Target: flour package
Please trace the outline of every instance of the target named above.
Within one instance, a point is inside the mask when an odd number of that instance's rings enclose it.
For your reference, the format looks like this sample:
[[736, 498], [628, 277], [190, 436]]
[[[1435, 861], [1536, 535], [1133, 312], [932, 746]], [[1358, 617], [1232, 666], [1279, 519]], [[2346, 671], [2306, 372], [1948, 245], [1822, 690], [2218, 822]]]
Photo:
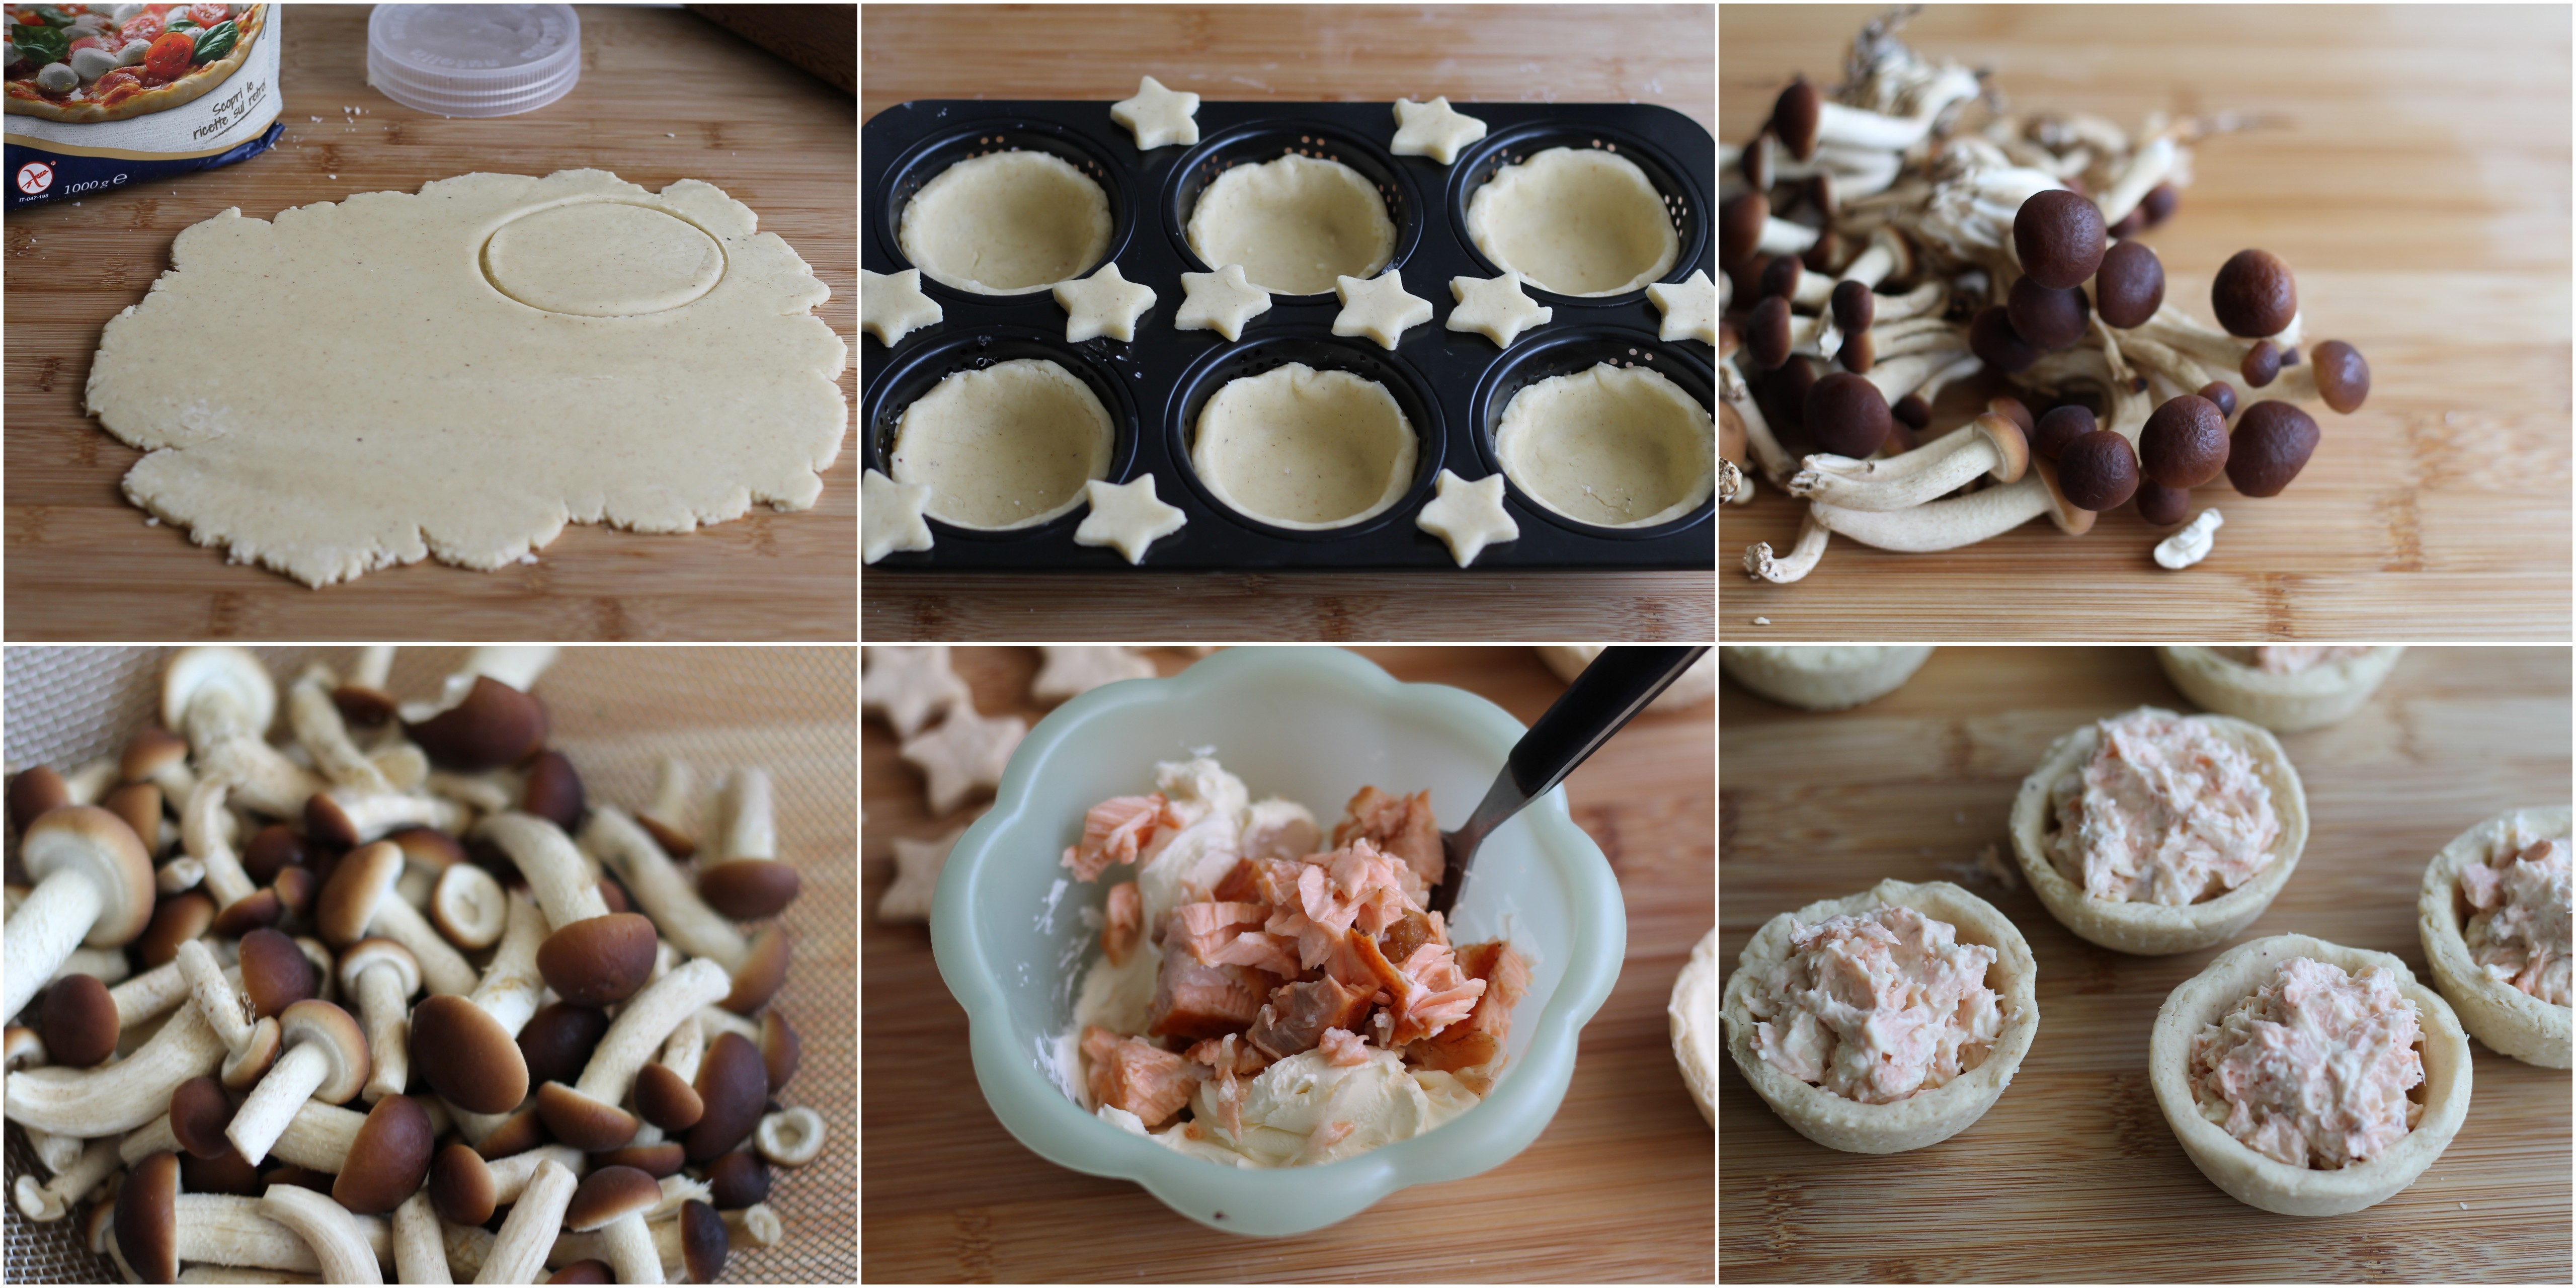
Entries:
[[12, 4], [7, 28], [5, 161], [11, 210], [55, 199], [104, 196], [124, 187], [239, 161], [267, 150], [282, 133], [279, 64], [281, 4], [136, 4]]

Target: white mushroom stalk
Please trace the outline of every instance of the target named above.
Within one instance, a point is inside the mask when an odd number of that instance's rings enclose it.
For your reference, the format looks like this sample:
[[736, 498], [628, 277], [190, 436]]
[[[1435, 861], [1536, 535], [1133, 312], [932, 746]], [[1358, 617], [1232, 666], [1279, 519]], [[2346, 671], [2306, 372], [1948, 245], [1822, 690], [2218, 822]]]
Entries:
[[[665, 939], [693, 956], [714, 959], [729, 971], [740, 967], [749, 944], [732, 923], [710, 909], [697, 894], [694, 881], [678, 868], [643, 826], [615, 805], [601, 804], [594, 809], [580, 840], [581, 847], [615, 875], [659, 926]], [[764, 820], [766, 813], [766, 777], [761, 784]], [[769, 842], [774, 854], [774, 833]]]
[[[261, 1211], [263, 1200], [231, 1195], [181, 1193], [173, 1203], [173, 1222], [177, 1235], [177, 1259], [183, 1263], [202, 1263], [320, 1273], [323, 1265], [305, 1236]], [[348, 1216], [372, 1259], [380, 1263], [391, 1256], [390, 1226], [379, 1218]], [[382, 1282], [380, 1276], [372, 1280], [339, 1280], [333, 1282]]]
[[335, 1284], [383, 1284], [375, 1251], [369, 1247], [367, 1232], [357, 1217], [325, 1195], [293, 1184], [272, 1184], [260, 1202], [260, 1214], [296, 1232], [313, 1250], [322, 1279]]
[[219, 912], [257, 890], [242, 866], [238, 854], [226, 835], [227, 799], [232, 784], [221, 776], [201, 776], [182, 810], [181, 835], [186, 854], [199, 862], [204, 870], [203, 888], [214, 899]]
[[1863, 544], [1889, 550], [1922, 552], [1958, 548], [2002, 534], [2048, 511], [2051, 497], [2035, 472], [2017, 482], [1894, 512], [1855, 510], [1812, 502], [1795, 546], [1785, 555], [1776, 555], [1767, 541], [1746, 550], [1742, 566], [1755, 579], [1784, 584], [1803, 579], [1818, 564], [1831, 534], [1840, 532]]
[[392, 1219], [393, 1257], [400, 1282], [406, 1284], [449, 1284], [453, 1282], [438, 1217], [426, 1189], [413, 1194], [398, 1207]]
[[289, 722], [299, 742], [318, 771], [335, 785], [365, 793], [384, 793], [394, 790], [369, 756], [351, 740], [343, 718], [331, 695], [335, 684], [328, 669], [317, 665], [308, 667], [288, 691]]
[[32, 1175], [22, 1173], [15, 1179], [14, 1198], [21, 1215], [36, 1222], [53, 1222], [67, 1217], [74, 1206], [88, 1198], [121, 1164], [116, 1138], [104, 1137], [74, 1144], [80, 1148], [67, 1166], [57, 1169], [49, 1180], [39, 1183]]
[[146, 1042], [127, 1058], [91, 1071], [47, 1067], [8, 1074], [2, 1104], [9, 1119], [44, 1130], [90, 1138], [116, 1134], [144, 1125], [167, 1111], [172, 1093], [180, 1083], [215, 1070], [227, 1050], [198, 1007], [182, 1007]]
[[718, 963], [700, 958], [689, 962], [637, 993], [601, 1039], [574, 1090], [605, 1105], [617, 1105], [625, 1100], [642, 1066], [683, 1020], [725, 998], [732, 990], [730, 974]]
[[563, 1217], [578, 1184], [572, 1172], [558, 1163], [549, 1160], [538, 1167], [493, 1242], [474, 1280], [479, 1284], [535, 1284], [561, 1228]]
[[2028, 465], [2028, 446], [2017, 425], [1997, 413], [1987, 412], [1964, 428], [1898, 457], [1862, 460], [1830, 455], [1811, 455], [1791, 484], [1792, 493], [1843, 508], [1884, 511], [1905, 509], [1940, 498], [1986, 475], [2006, 484], [2019, 479]]
[[607, 915], [607, 907], [578, 848], [551, 821], [512, 811], [485, 819], [476, 829], [512, 858], [553, 927], [559, 929], [572, 923]]

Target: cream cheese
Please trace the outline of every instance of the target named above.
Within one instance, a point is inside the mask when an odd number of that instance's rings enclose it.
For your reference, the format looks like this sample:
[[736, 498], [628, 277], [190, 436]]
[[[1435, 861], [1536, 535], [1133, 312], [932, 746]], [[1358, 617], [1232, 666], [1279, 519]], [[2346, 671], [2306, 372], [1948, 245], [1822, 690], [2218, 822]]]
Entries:
[[2142, 708], [2099, 723], [2099, 743], [2092, 755], [2052, 786], [2051, 798], [2060, 829], [2049, 843], [2052, 862], [2090, 897], [2112, 902], [2195, 903], [2241, 886], [2269, 864], [2282, 825], [2251, 752], [2203, 720]]
[[2488, 862], [2464, 867], [2460, 875], [2461, 894], [2476, 911], [2466, 925], [2463, 937], [2474, 961], [2492, 977], [2536, 998], [2562, 1007], [2570, 1005], [2571, 895], [2570, 845], [2566, 838], [2528, 840], [2517, 835], [2518, 845], [2503, 849]]
[[1764, 1059], [1795, 1078], [1863, 1103], [1890, 1103], [1945, 1084], [1983, 1061], [2002, 1026], [1998, 993], [1983, 982], [1998, 954], [1988, 946], [1956, 943], [1956, 928], [1899, 905], [1860, 915], [1839, 915], [1792, 931], [1792, 953], [1772, 965], [1748, 996], [1748, 1011], [1757, 1020], [1755, 1046]]
[[1366, 1059], [1355, 1065], [1333, 1065], [1322, 1050], [1305, 1052], [1277, 1062], [1244, 1084], [1241, 1137], [1232, 1136], [1220, 1123], [1213, 1082], [1202, 1083], [1192, 1097], [1197, 1120], [1148, 1133], [1134, 1115], [1103, 1108], [1099, 1117], [1178, 1152], [1238, 1167], [1276, 1168], [1336, 1161], [1431, 1131], [1477, 1104], [1479, 1099], [1448, 1072], [1409, 1072], [1396, 1052], [1368, 1047]]
[[2354, 975], [2310, 957], [2283, 960], [2272, 979], [2201, 1030], [2192, 1043], [2190, 1082], [2201, 1115], [2256, 1152], [2291, 1166], [2330, 1170], [2378, 1159], [2413, 1128], [2424, 1108], [2406, 1093], [2424, 1082], [2419, 1009], [2399, 991], [2395, 977], [2385, 968], [2369, 967]]

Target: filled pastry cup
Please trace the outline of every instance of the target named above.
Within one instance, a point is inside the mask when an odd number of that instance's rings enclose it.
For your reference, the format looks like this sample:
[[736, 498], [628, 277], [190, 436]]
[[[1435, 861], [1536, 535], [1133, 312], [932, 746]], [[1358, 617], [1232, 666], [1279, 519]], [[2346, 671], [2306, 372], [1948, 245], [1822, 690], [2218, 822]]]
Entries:
[[2202, 708], [2256, 723], [2277, 733], [2303, 732], [2336, 723], [2352, 715], [2377, 689], [2405, 650], [2403, 646], [2377, 646], [2357, 655], [2329, 660], [2297, 671], [2283, 673], [2267, 672], [2211, 646], [2159, 646], [2158, 659], [2176, 688]]
[[2572, 1065], [2571, 1008], [2550, 1003], [2490, 974], [2474, 960], [2464, 935], [2472, 911], [2460, 888], [2460, 874], [2467, 866], [2484, 863], [2516, 837], [2565, 838], [2571, 834], [2571, 810], [2563, 807], [2511, 810], [2491, 817], [2455, 838], [2432, 858], [2425, 871], [2418, 902], [2418, 931], [2436, 986], [2451, 1003], [2465, 1029], [2492, 1050], [2536, 1066], [2563, 1069]]
[[2059, 869], [2050, 856], [2050, 841], [2060, 828], [2051, 800], [2051, 785], [2089, 758], [2101, 741], [2097, 724], [2091, 722], [2055, 740], [2020, 789], [2009, 821], [2014, 849], [2024, 875], [2049, 912], [2076, 935], [2101, 946], [2139, 955], [2167, 955], [2213, 946], [2239, 933], [2265, 910], [2294, 872], [2309, 830], [2302, 783], [2276, 739], [2261, 727], [2232, 717], [2204, 714], [2185, 718], [2206, 723], [2249, 754], [2270, 795], [2280, 829], [2262, 869], [2237, 888], [2191, 904], [2171, 905], [2140, 901], [2116, 902], [2093, 897]]
[[[2026, 939], [2005, 915], [1981, 898], [1950, 882], [1910, 883], [1887, 880], [1856, 896], [1818, 902], [1769, 920], [1747, 945], [1723, 992], [1720, 1012], [1725, 1044], [1742, 1076], [1791, 1128], [1816, 1143], [1850, 1153], [1889, 1154], [1930, 1146], [1967, 1129], [1988, 1111], [2010, 1083], [2034, 1039], [2040, 1018], [2035, 996], [2036, 964]], [[1992, 947], [1997, 955], [1983, 982], [1999, 995], [2000, 1030], [1981, 1062], [1944, 1084], [1889, 1103], [1865, 1103], [1805, 1082], [1766, 1060], [1755, 1047], [1756, 1028], [1748, 1000], [1770, 965], [1789, 956], [1793, 929], [1838, 915], [1859, 915], [1887, 906], [1902, 906], [1955, 928], [1957, 942]]]
[[1864, 704], [1900, 688], [1931, 655], [1933, 646], [1721, 646], [1718, 651], [1722, 669], [1745, 689], [1782, 704], [1817, 711], [1837, 711]]
[[[2347, 947], [2301, 935], [2277, 935], [2247, 942], [2218, 957], [2199, 974], [2177, 986], [2163, 1003], [2151, 1032], [2148, 1075], [2158, 1103], [2186, 1153], [2206, 1177], [2236, 1199], [2263, 1210], [2294, 1216], [2328, 1216], [2360, 1211], [2403, 1191], [2443, 1152], [2463, 1121], [2470, 1099], [2472, 1071], [2467, 1038], [2450, 1007], [2439, 994], [2417, 982], [2402, 960], [2389, 954]], [[2422, 1116], [2402, 1140], [2379, 1158], [2331, 1171], [2290, 1165], [2261, 1154], [2204, 1117], [2191, 1090], [2189, 1068], [2193, 1038], [2268, 980], [2284, 959], [2307, 957], [2353, 974], [2375, 965], [2395, 975], [2399, 992], [2419, 1008], [2421, 1037], [2416, 1047], [2426, 1076], [2409, 1096], [2424, 1105]]]

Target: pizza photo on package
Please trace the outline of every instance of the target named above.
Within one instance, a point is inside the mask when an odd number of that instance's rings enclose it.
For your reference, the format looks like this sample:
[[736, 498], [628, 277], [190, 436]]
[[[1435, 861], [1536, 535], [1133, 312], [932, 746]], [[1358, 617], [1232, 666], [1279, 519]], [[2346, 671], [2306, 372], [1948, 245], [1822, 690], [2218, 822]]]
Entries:
[[210, 92], [243, 64], [260, 32], [265, 4], [136, 4], [63, 4], [7, 5], [6, 113], [74, 123], [126, 120], [180, 106]]

